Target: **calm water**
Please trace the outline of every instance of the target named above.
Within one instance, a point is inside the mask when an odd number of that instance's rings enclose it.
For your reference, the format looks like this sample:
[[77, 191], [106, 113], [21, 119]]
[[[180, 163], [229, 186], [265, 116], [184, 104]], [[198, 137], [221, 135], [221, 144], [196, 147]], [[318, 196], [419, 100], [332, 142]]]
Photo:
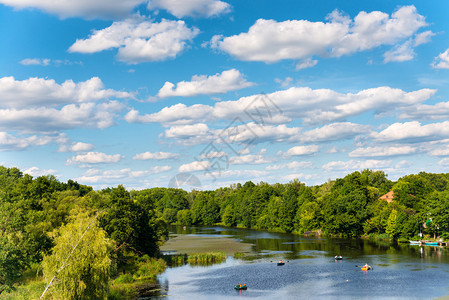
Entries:
[[[253, 244], [252, 253], [240, 259], [227, 258], [226, 263], [205, 267], [196, 267], [186, 266], [170, 268], [160, 276], [159, 281], [162, 289], [161, 296], [149, 299], [233, 299], [246, 298], [271, 299], [432, 299], [449, 294], [449, 249], [437, 247], [424, 247], [405, 245], [391, 245], [387, 243], [375, 243], [364, 240], [342, 239], [309, 238], [287, 234], [270, 233], [259, 231], [216, 227], [202, 228], [189, 228], [185, 231], [180, 227], [173, 227], [171, 232], [181, 234], [222, 235], [223, 238], [234, 237], [243, 242]], [[236, 283], [246, 283], [249, 288], [245, 291], [237, 291], [232, 288]], [[357, 266], [367, 263], [374, 268], [370, 271], [361, 271]], [[283, 266], [277, 266], [275, 262], [281, 259], [289, 261]], [[332, 258], [336, 255], [343, 255], [343, 261], [336, 261]]]

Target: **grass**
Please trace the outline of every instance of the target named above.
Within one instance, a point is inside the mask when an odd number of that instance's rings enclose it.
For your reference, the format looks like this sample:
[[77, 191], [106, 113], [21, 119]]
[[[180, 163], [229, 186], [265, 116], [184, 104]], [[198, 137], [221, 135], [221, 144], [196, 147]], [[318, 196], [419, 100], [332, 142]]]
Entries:
[[136, 259], [132, 266], [128, 266], [127, 271], [124, 271], [111, 282], [108, 297], [108, 299], [116, 300], [127, 299], [136, 299], [142, 291], [153, 288], [156, 284], [157, 275], [163, 272], [167, 268], [167, 263], [162, 259], [151, 258], [146, 255]]
[[216, 263], [220, 263], [224, 261], [226, 261], [227, 255], [226, 257], [226, 253], [222, 252], [211, 252], [207, 253], [194, 253], [188, 256], [188, 262], [192, 265], [206, 265]]

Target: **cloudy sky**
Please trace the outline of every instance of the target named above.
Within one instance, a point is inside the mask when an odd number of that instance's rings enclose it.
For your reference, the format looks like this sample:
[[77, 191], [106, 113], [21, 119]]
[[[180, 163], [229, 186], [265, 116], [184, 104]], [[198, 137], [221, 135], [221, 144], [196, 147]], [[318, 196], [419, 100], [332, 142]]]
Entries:
[[384, 170], [392, 181], [406, 174], [421, 172], [448, 172], [449, 165], [449, 1], [425, 1], [336, 1], [326, 0], [304, 1], [282, 0], [237, 1], [199, 0], [58, 0], [0, 0], [0, 165], [19, 168], [32, 176], [53, 175], [63, 181], [73, 179], [98, 189], [123, 184], [131, 190], [168, 185], [194, 174], [204, 190], [247, 180], [284, 183], [296, 178], [309, 185], [319, 184], [362, 169]]

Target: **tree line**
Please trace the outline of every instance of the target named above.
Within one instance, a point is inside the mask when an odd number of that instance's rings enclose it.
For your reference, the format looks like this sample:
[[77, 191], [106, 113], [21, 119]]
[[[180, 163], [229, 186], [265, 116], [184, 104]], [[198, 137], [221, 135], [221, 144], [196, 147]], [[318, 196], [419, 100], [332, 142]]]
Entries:
[[[395, 181], [390, 181], [384, 171], [363, 170], [351, 173], [344, 177], [314, 186], [307, 186], [296, 179], [286, 184], [270, 184], [263, 182], [256, 184], [250, 181], [243, 184], [238, 183], [211, 191], [195, 191], [188, 192], [179, 189], [165, 188], [155, 188], [136, 192], [137, 194], [144, 193], [154, 200], [156, 209], [168, 223], [184, 225], [210, 225], [218, 223], [222, 225], [302, 234], [312, 232], [328, 235], [347, 237], [369, 236], [393, 239], [418, 239], [419, 233], [433, 237], [449, 238], [449, 174], [435, 174], [422, 172], [402, 177]], [[392, 202], [383, 200], [379, 197], [393, 190]]]
[[[188, 191], [171, 188], [154, 188], [135, 191], [128, 191], [122, 186], [95, 191], [90, 187], [70, 180], [66, 183], [58, 181], [54, 176], [42, 176], [34, 178], [15, 168], [0, 167], [0, 293], [13, 289], [25, 270], [36, 264], [40, 265], [50, 293], [56, 298], [75, 299], [99, 299], [107, 296], [108, 280], [117, 276], [135, 261], [144, 262], [143, 257], [158, 257], [160, 244], [168, 235], [167, 224], [192, 225], [222, 225], [302, 234], [312, 232], [327, 235], [347, 237], [369, 236], [393, 239], [416, 239], [420, 232], [431, 237], [449, 238], [449, 174], [420, 173], [405, 176], [395, 181], [389, 180], [384, 172], [368, 170], [353, 172], [342, 178], [328, 181], [320, 185], [308, 186], [297, 180], [284, 184], [254, 183], [250, 181], [207, 191]], [[379, 198], [392, 190], [392, 201], [386, 201]]]

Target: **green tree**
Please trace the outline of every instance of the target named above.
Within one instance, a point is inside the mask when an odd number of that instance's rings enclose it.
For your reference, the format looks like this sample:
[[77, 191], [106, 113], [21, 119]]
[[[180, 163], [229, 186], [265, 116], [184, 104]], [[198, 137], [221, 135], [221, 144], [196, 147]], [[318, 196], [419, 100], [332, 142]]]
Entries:
[[95, 217], [91, 217], [86, 213], [80, 213], [69, 223], [56, 230], [53, 234], [55, 245], [51, 255], [44, 256], [43, 263], [43, 270], [44, 276], [48, 284], [47, 288], [44, 292], [50, 292], [56, 299], [106, 299], [112, 263], [110, 255], [113, 248], [111, 241], [106, 238], [106, 234], [98, 225]]
[[130, 195], [121, 184], [116, 188], [112, 189], [110, 202], [104, 213], [100, 219], [100, 225], [117, 244], [120, 249], [127, 248], [138, 252], [138, 254], [146, 254], [153, 256], [157, 254], [159, 250], [157, 245], [158, 237], [157, 227], [153, 226], [155, 216], [146, 211], [139, 203], [133, 201], [130, 197]]
[[27, 265], [27, 259], [26, 254], [20, 244], [20, 237], [13, 235], [7, 235], [3, 233], [0, 236], [0, 295], [3, 291], [7, 292], [14, 289], [14, 285], [21, 276], [22, 275], [22, 271]]

